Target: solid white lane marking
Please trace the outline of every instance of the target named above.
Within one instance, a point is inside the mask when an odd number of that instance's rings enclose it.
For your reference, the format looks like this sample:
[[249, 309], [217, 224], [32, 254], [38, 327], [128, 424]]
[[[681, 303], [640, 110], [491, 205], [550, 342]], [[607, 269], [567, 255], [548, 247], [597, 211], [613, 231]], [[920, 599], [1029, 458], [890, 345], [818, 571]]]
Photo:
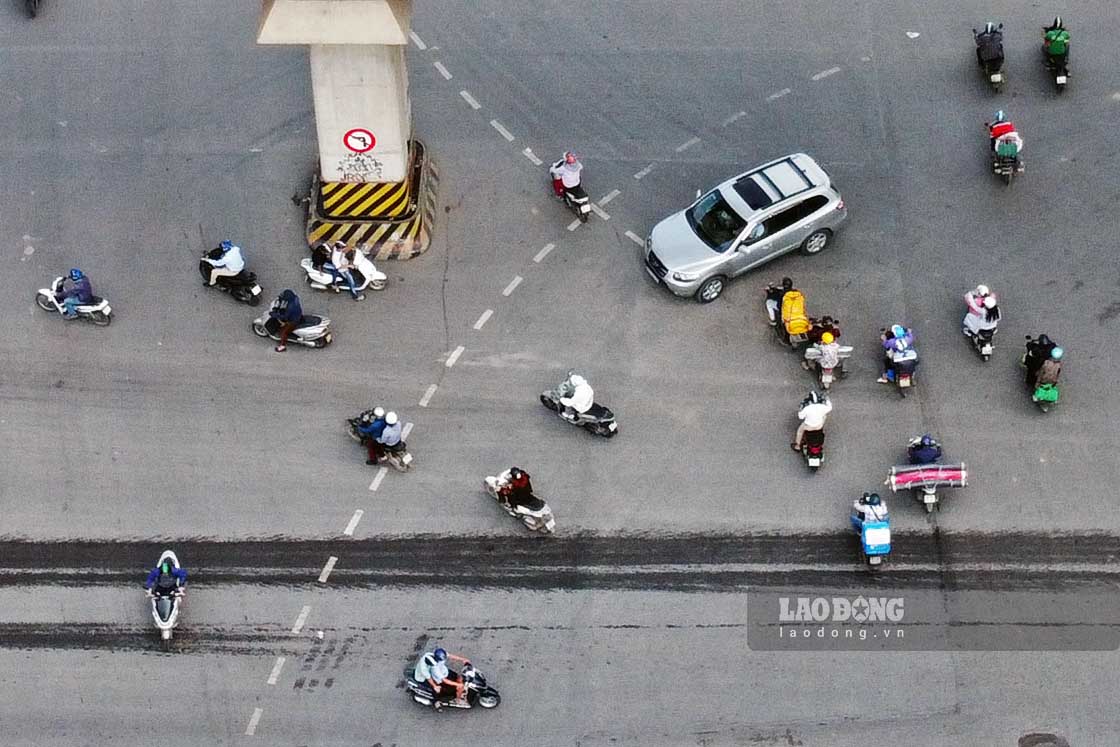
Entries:
[[492, 316], [494, 310], [486, 309], [480, 316], [473, 326], [473, 330], [481, 330], [484, 325], [488, 319]]
[[534, 256], [533, 261], [535, 263], [540, 263], [549, 253], [556, 246], [552, 243], [548, 243]]
[[654, 167], [654, 163], [651, 163], [644, 168], [633, 175], [633, 179], [639, 180], [641, 179], [650, 173]]
[[402, 428], [402, 432], [401, 437], [402, 441], [407, 440], [408, 436], [411, 432], [414, 424], [411, 422], [407, 422]]
[[436, 61], [432, 64], [439, 72], [443, 76], [445, 80], [451, 80], [453, 76], [441, 62]]
[[465, 349], [464, 346], [460, 345], [451, 353], [445, 363], [446, 367], [449, 368], [453, 367]]
[[278, 656], [274, 666], [268, 678], [267, 683], [269, 685], [275, 685], [277, 682], [286, 659], [284, 656]]
[[644, 246], [644, 242], [639, 236], [628, 230], [625, 232], [625, 236], [640, 246]]
[[330, 574], [338, 560], [338, 557], [334, 556], [330, 556], [326, 562], [324, 567], [318, 578], [318, 583], [326, 583]]
[[369, 491], [373, 492], [377, 491], [387, 472], [387, 467], [384, 466], [379, 468], [369, 487]]
[[352, 536], [364, 513], [363, 509], [357, 509], [354, 513], [344, 530], [344, 535]]
[[471, 107], [473, 109], [477, 110], [481, 108], [481, 106], [477, 100], [466, 90], [460, 91], [460, 95]]
[[491, 126], [503, 136], [507, 141], [511, 142], [515, 139], [514, 135], [507, 130], [498, 120], [494, 119], [490, 121]]
[[427, 407], [433, 395], [434, 395], [438, 388], [436, 384], [432, 384], [427, 389], [417, 405], [421, 407]]
[[502, 295], [508, 297], [517, 287], [521, 283], [523, 279], [521, 276], [517, 275], [513, 279], [502, 292]]
[[427, 46], [415, 32], [410, 30], [409, 33], [410, 38], [419, 50], [423, 51], [427, 49]]
[[731, 124], [746, 115], [746, 111], [740, 111], [727, 118], [721, 122], [721, 126], [725, 127]]
[[530, 148], [525, 148], [522, 152], [534, 165], [538, 166], [542, 165], [543, 161], [535, 155]]
[[620, 190], [614, 189], [598, 201], [598, 205], [602, 206], [607, 204], [615, 198], [620, 195]]
[[254, 710], [244, 733], [248, 736], [253, 736], [263, 713], [263, 709], [258, 707], [254, 709]]
[[590, 205], [592, 212], [598, 215], [601, 219], [605, 221], [610, 220], [610, 215], [601, 209], [597, 204], [591, 203]]
[[769, 101], [775, 100], [791, 93], [791, 89], [785, 88], [768, 96], [767, 99]]
[[835, 67], [822, 71], [812, 76], [811, 79], [814, 81], [818, 81], [841, 71], [841, 67]]
[[567, 227], [567, 231], [573, 231], [577, 229], [581, 225], [581, 221], [578, 219], [574, 219]]
[[689, 148], [701, 142], [701, 139], [698, 137], [693, 137], [675, 148], [676, 153], [680, 153]]
[[299, 634], [303, 627], [310, 613], [311, 609], [309, 605], [302, 606], [302, 608], [291, 630], [292, 635]]

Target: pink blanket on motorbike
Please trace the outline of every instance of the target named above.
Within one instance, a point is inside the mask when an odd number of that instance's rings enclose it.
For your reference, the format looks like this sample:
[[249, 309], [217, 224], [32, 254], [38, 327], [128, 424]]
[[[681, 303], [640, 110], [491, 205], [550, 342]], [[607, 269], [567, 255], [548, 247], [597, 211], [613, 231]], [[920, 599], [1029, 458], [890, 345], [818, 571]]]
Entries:
[[891, 473], [888, 478], [888, 483], [893, 491], [924, 487], [967, 487], [967, 471], [964, 464], [958, 465], [909, 465], [892, 467]]

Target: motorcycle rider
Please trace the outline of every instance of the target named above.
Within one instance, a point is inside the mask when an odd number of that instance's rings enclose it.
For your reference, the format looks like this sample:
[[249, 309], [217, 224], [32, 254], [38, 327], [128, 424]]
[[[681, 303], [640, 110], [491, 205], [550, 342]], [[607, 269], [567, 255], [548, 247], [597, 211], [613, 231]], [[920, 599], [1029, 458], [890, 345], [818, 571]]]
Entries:
[[1023, 147], [1023, 140], [1017, 131], [1014, 125], [1006, 116], [1004, 110], [1000, 110], [995, 113], [993, 120], [989, 125], [990, 145], [993, 154], [1017, 158]]
[[591, 408], [594, 403], [594, 391], [585, 378], [577, 374], [573, 374], [569, 380], [574, 392], [569, 396], [560, 398], [560, 404], [564, 406], [563, 417], [569, 421], [574, 422]]
[[997, 299], [986, 285], [980, 284], [973, 290], [966, 293], [964, 297], [968, 310], [962, 322], [962, 332], [968, 336], [977, 336], [981, 330], [996, 330], [1000, 316]]
[[1036, 388], [1041, 385], [1046, 384], [1057, 385], [1061, 370], [1061, 361], [1065, 351], [1060, 347], [1056, 346], [1051, 349], [1049, 356], [1040, 365], [1035, 376], [1032, 388]]
[[78, 319], [77, 306], [92, 303], [93, 297], [91, 284], [89, 279], [79, 268], [72, 268], [60, 286], [58, 299], [63, 307], [63, 316], [67, 319]]
[[1038, 372], [1044, 362], [1051, 357], [1052, 351], [1058, 346], [1044, 332], [1035, 339], [1028, 339], [1026, 346], [1026, 353], [1023, 360], [1026, 370], [1026, 384], [1033, 386]]
[[356, 301], [364, 300], [365, 296], [356, 290], [356, 284], [351, 271], [354, 267], [353, 261], [355, 257], [353, 249], [348, 250], [344, 241], [337, 241], [332, 245], [330, 261], [323, 264], [323, 269], [329, 272], [334, 280], [342, 279], [346, 281], [352, 299]]
[[[395, 412], [391, 411], [385, 414], [384, 427], [376, 438], [371, 439], [367, 447], [373, 460], [378, 461], [383, 457], [386, 449], [392, 449], [401, 443], [402, 428], [398, 416]], [[367, 459], [367, 464], [371, 463]]]
[[777, 326], [779, 313], [785, 294], [794, 290], [792, 278], [787, 277], [783, 277], [779, 284], [771, 284], [766, 287], [766, 299], [765, 304], [769, 319], [769, 323], [772, 327]]
[[214, 286], [219, 276], [236, 276], [244, 269], [245, 264], [240, 247], [228, 240], [224, 240], [215, 248], [222, 253], [216, 260], [204, 255], [201, 260], [212, 266], [207, 286]]
[[826, 332], [831, 334], [835, 340], [841, 336], [839, 325], [839, 321], [828, 315], [824, 315], [818, 319], [811, 319], [812, 326], [808, 334], [808, 337], [811, 343], [819, 342]]
[[185, 588], [187, 576], [186, 570], [182, 567], [176, 568], [169, 560], [164, 560], [162, 564], [158, 565], [150, 571], [144, 584], [145, 591], [161, 596], [168, 596], [176, 590]]
[[[811, 347], [820, 351], [816, 362], [821, 369], [834, 369], [838, 375], [843, 375], [842, 361], [839, 354], [840, 345], [835, 340], [834, 334], [830, 331], [826, 331], [821, 334], [819, 342], [814, 343]], [[802, 360], [802, 367], [809, 370], [809, 360]]]
[[529, 474], [518, 467], [511, 467], [509, 481], [499, 492], [505, 504], [511, 509], [515, 509], [519, 506], [527, 506], [534, 496]]
[[908, 460], [910, 464], [932, 464], [940, 461], [942, 454], [941, 444], [929, 434], [911, 439], [907, 448]]
[[869, 521], [889, 521], [889, 512], [886, 504], [877, 493], [865, 492], [860, 498], [854, 501], [850, 518], [851, 524], [857, 533], [862, 531], [863, 524]]
[[366, 465], [373, 465], [377, 463], [380, 452], [380, 446], [377, 441], [386, 426], [386, 412], [383, 407], [378, 406], [369, 411], [362, 413], [357, 429], [367, 450], [367, 456]]
[[275, 352], [284, 352], [287, 348], [287, 341], [290, 334], [299, 323], [303, 316], [301, 303], [297, 294], [290, 289], [285, 289], [277, 299], [268, 315], [280, 323], [279, 335], [281, 343], [275, 348]]
[[1068, 61], [1070, 41], [1070, 35], [1060, 16], [1056, 16], [1050, 26], [1043, 28], [1043, 49], [1048, 67], [1052, 68], [1059, 67], [1065, 67]]
[[[459, 662], [465, 666], [471, 664], [466, 658], [449, 653], [442, 648], [437, 648], [433, 651], [425, 653], [421, 656], [414, 669], [414, 679], [418, 682], [426, 682], [438, 697], [442, 696], [446, 700], [451, 700], [445, 696], [450, 694], [450, 688], [454, 688], [456, 700], [461, 704], [467, 704], [465, 684], [461, 675], [450, 670], [447, 664], [448, 660]], [[444, 686], [449, 686], [448, 694], [442, 692]]]
[[793, 451], [800, 452], [804, 434], [808, 431], [819, 431], [823, 430], [828, 414], [832, 411], [832, 405], [828, 398], [814, 390], [802, 401], [798, 416], [801, 421], [797, 429], [794, 441], [790, 444]]
[[1002, 32], [993, 22], [987, 22], [983, 31], [975, 35], [976, 49], [976, 54], [979, 65], [986, 71], [989, 69], [993, 72], [1000, 70], [1004, 60], [1002, 41]]
[[913, 334], [911, 330], [899, 324], [894, 324], [889, 330], [885, 330], [881, 335], [884, 352], [884, 371], [877, 381], [879, 383], [893, 383], [898, 362], [911, 362], [916, 368], [917, 362], [917, 354], [913, 347]]
[[582, 164], [572, 151], [567, 151], [562, 158], [550, 167], [550, 171], [555, 197], [562, 198], [566, 192], [581, 186], [581, 176]]

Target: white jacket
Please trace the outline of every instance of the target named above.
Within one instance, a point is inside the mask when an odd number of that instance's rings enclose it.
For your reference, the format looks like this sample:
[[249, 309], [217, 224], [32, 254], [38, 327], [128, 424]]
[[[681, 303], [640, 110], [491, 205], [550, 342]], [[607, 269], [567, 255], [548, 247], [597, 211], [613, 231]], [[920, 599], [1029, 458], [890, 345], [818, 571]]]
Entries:
[[234, 245], [219, 258], [217, 260], [206, 258], [206, 261], [214, 267], [225, 267], [235, 273], [241, 272], [244, 268], [245, 264], [239, 246]]
[[818, 430], [824, 427], [827, 416], [832, 411], [832, 406], [830, 402], [826, 401], [825, 402], [806, 405], [798, 412], [798, 416], [804, 423], [806, 428], [812, 430]]
[[593, 389], [589, 384], [585, 383], [575, 387], [575, 389], [571, 397], [560, 397], [561, 404], [572, 409], [581, 414], [587, 412], [594, 403], [594, 394]]
[[581, 180], [580, 173], [582, 169], [582, 163], [577, 160], [574, 164], [569, 164], [562, 160], [552, 165], [550, 169], [550, 173], [554, 179], [560, 179], [564, 187], [568, 189], [580, 186]]

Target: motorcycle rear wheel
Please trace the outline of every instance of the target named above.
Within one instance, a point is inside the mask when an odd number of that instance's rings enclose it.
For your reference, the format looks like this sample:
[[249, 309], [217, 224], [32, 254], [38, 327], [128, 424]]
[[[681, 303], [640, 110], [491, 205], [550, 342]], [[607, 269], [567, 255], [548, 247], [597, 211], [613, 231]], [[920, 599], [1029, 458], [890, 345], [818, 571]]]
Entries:
[[105, 313], [101, 311], [95, 311], [90, 314], [91, 321], [97, 326], [108, 326], [111, 322], [111, 315]]

